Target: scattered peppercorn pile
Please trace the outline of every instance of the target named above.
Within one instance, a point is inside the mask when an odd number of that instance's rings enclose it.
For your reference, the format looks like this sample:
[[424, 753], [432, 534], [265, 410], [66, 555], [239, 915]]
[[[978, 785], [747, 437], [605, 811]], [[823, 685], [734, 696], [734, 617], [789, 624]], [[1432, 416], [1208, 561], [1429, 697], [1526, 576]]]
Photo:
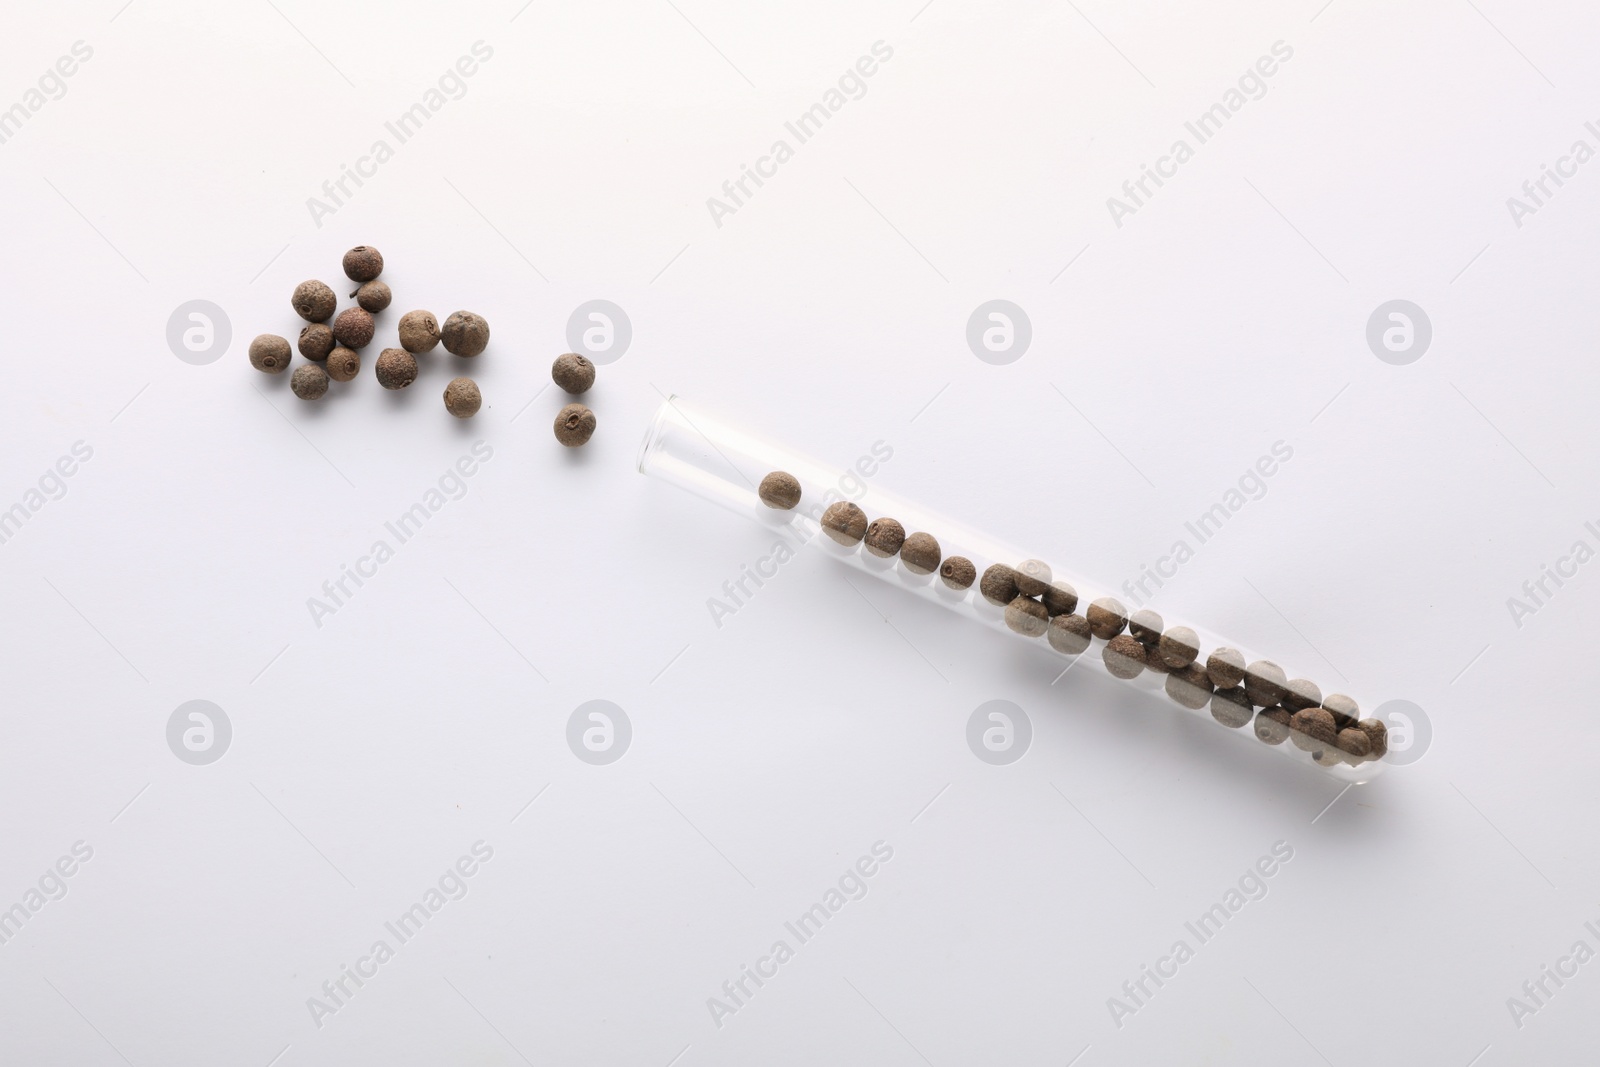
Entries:
[[[926, 532], [907, 533], [901, 522], [889, 517], [871, 518], [856, 504], [841, 500], [823, 510], [819, 526], [830, 539], [849, 549], [861, 548], [879, 558], [896, 558], [911, 575], [937, 573], [947, 589], [962, 594], [976, 583], [981, 599], [1003, 610], [1005, 626], [1026, 638], [1045, 638], [1052, 649], [1066, 656], [1080, 656], [1098, 639], [1105, 668], [1115, 678], [1131, 680], [1147, 672], [1163, 676], [1167, 697], [1191, 711], [1209, 707], [1213, 719], [1232, 730], [1254, 723], [1254, 735], [1264, 744], [1277, 746], [1288, 740], [1323, 767], [1381, 759], [1387, 750], [1387, 731], [1380, 719], [1360, 718], [1357, 702], [1341, 693], [1324, 696], [1318, 684], [1303, 678], [1290, 679], [1280, 665], [1264, 659], [1249, 663], [1240, 651], [1222, 646], [1204, 653], [1198, 633], [1185, 626], [1166, 626], [1160, 614], [1146, 609], [1130, 613], [1115, 597], [1096, 598], [1079, 613], [1080, 595], [1070, 583], [1055, 578], [1049, 565], [1035, 558], [1012, 565], [994, 563], [980, 574], [972, 561], [962, 556], [942, 556], [937, 538]], [[772, 471], [762, 479], [756, 493], [766, 507], [790, 511], [801, 501], [800, 481], [785, 471]]]

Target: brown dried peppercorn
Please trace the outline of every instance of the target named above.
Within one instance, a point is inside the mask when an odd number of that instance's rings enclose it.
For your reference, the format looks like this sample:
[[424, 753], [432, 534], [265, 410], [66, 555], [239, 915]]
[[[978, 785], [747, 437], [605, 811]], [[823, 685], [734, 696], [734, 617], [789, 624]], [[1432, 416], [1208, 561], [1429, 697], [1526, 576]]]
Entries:
[[1338, 729], [1343, 729], [1356, 724], [1359, 714], [1359, 705], [1351, 698], [1342, 694], [1331, 694], [1321, 701], [1321, 705], [1330, 712]]
[[378, 250], [369, 246], [356, 246], [345, 253], [342, 262], [343, 270], [350, 279], [359, 282], [368, 282], [380, 276], [384, 265], [383, 257]]
[[291, 378], [291, 388], [295, 395], [303, 400], [313, 400], [321, 398], [327, 391], [329, 378], [325, 370], [319, 364], [307, 363], [297, 368]]
[[1286, 687], [1287, 677], [1281, 667], [1270, 661], [1261, 660], [1250, 664], [1245, 673], [1244, 686], [1252, 703], [1259, 707], [1267, 707], [1281, 704], [1288, 692]]
[[559, 387], [569, 394], [578, 395], [585, 393], [591, 388], [595, 381], [596, 371], [594, 364], [582, 355], [574, 353], [568, 353], [557, 357], [552, 366], [552, 378]]
[[1121, 634], [1128, 621], [1126, 610], [1121, 603], [1114, 598], [1099, 598], [1090, 604], [1086, 614], [1094, 636], [1103, 640], [1109, 640]]
[[386, 348], [380, 354], [375, 365], [375, 373], [380, 384], [384, 389], [399, 390], [408, 387], [417, 378], [418, 368], [414, 356], [402, 349]]
[[447, 351], [460, 357], [474, 357], [483, 352], [489, 342], [490, 334], [489, 326], [482, 316], [466, 311], [458, 311], [449, 316], [441, 330], [441, 338]]
[[1019, 593], [1016, 578], [1016, 572], [1009, 566], [1002, 564], [993, 564], [985, 570], [979, 582], [980, 593], [987, 601], [998, 606], [1007, 606]]
[[1290, 736], [1291, 713], [1283, 707], [1270, 707], [1262, 710], [1256, 715], [1254, 732], [1257, 738], [1264, 743], [1275, 746], [1280, 744]]
[[361, 285], [352, 295], [356, 299], [359, 306], [370, 313], [377, 313], [386, 309], [392, 301], [392, 293], [388, 285], [380, 281], [370, 281]]
[[[1169, 667], [1169, 673], [1165, 683], [1165, 689], [1169, 698], [1184, 707], [1195, 711], [1205, 707], [1212, 697], [1213, 689], [1205, 670], [1194, 663], [1183, 667]], [[1150, 655], [1149, 660], [1160, 659], [1159, 655]]]
[[1287, 682], [1284, 687], [1286, 692], [1281, 705], [1291, 712], [1305, 708], [1319, 706], [1322, 702], [1322, 694], [1320, 689], [1315, 683], [1305, 679], [1294, 679]]
[[970, 587], [976, 579], [976, 567], [969, 559], [959, 556], [953, 556], [944, 560], [940, 567], [941, 578], [947, 587], [957, 590], [964, 590]]
[[256, 337], [249, 346], [249, 358], [252, 365], [256, 369], [265, 373], [278, 374], [287, 369], [292, 359], [292, 355], [288, 341], [281, 336], [264, 334]]
[[1213, 684], [1220, 689], [1234, 687], [1241, 683], [1245, 675], [1245, 660], [1242, 654], [1235, 649], [1224, 647], [1213, 651], [1206, 661], [1207, 672]]
[[1164, 631], [1158, 643], [1158, 651], [1161, 658], [1169, 667], [1176, 668], [1187, 667], [1195, 662], [1199, 651], [1199, 639], [1195, 631], [1187, 627], [1177, 626]]
[[594, 413], [583, 404], [571, 403], [562, 408], [558, 415], [554, 425], [555, 435], [562, 445], [569, 447], [580, 447], [587, 443], [596, 427], [596, 419]]
[[1019, 593], [1025, 596], [1034, 597], [1041, 596], [1053, 578], [1051, 569], [1045, 562], [1035, 559], [1028, 559], [1014, 567], [1015, 580]]
[[1028, 637], [1036, 638], [1044, 635], [1049, 625], [1049, 618], [1042, 604], [1033, 598], [1017, 595], [1005, 609], [1004, 618], [1007, 626], [1013, 631]]
[[1234, 687], [1217, 690], [1212, 698], [1210, 708], [1213, 718], [1223, 725], [1233, 729], [1240, 728], [1251, 721], [1253, 714], [1253, 709], [1247, 696], [1241, 688]]
[[1169, 674], [1173, 669], [1165, 663], [1159, 653], [1157, 644], [1141, 642], [1146, 651], [1145, 669], [1156, 674]]
[[900, 550], [900, 558], [903, 565], [913, 574], [922, 575], [928, 574], [939, 568], [941, 557], [939, 542], [930, 534], [923, 532], [914, 532], [906, 538]]
[[1290, 721], [1291, 739], [1298, 748], [1310, 752], [1333, 745], [1338, 733], [1331, 713], [1321, 708], [1307, 708], [1293, 713]]
[[1074, 614], [1060, 614], [1050, 618], [1047, 638], [1052, 648], [1061, 653], [1068, 655], [1078, 655], [1090, 646], [1091, 633], [1089, 624], [1085, 616]]
[[758, 486], [758, 498], [769, 508], [780, 510], [791, 510], [798, 504], [802, 495], [802, 490], [799, 482], [793, 475], [783, 471], [773, 471], [764, 476]]
[[1078, 602], [1078, 596], [1074, 587], [1063, 580], [1056, 579], [1044, 589], [1041, 599], [1051, 616], [1074, 613]]
[[1371, 749], [1371, 742], [1366, 732], [1356, 727], [1348, 727], [1339, 731], [1336, 738], [1336, 747], [1348, 758], [1346, 762], [1358, 763], [1366, 759]]
[[356, 351], [339, 345], [327, 356], [326, 369], [329, 377], [335, 381], [346, 382], [353, 380], [359, 373], [361, 364], [360, 356]]
[[312, 323], [303, 328], [299, 335], [297, 346], [300, 352], [306, 359], [318, 362], [326, 359], [335, 346], [335, 340], [331, 330], [325, 323]]
[[873, 521], [868, 525], [864, 539], [864, 544], [868, 552], [880, 558], [890, 558], [897, 554], [905, 540], [906, 535], [903, 525], [891, 518], [881, 518]]
[[868, 526], [868, 519], [860, 507], [852, 502], [839, 501], [829, 506], [824, 512], [820, 524], [824, 532], [838, 544], [848, 547], [853, 547], [862, 541]]
[[1369, 759], [1381, 759], [1387, 753], [1387, 728], [1385, 723], [1380, 720], [1368, 718], [1358, 721], [1355, 727], [1367, 734], [1369, 741]]
[[1129, 620], [1129, 633], [1147, 647], [1158, 644], [1164, 625], [1163, 620], [1159, 614], [1149, 609], [1143, 609], [1133, 613]]
[[434, 316], [426, 311], [417, 310], [405, 313], [399, 322], [398, 331], [401, 346], [405, 351], [415, 354], [422, 354], [430, 351], [439, 343], [440, 337], [439, 327]]
[[443, 396], [446, 409], [452, 416], [462, 419], [473, 417], [481, 408], [482, 398], [479, 388], [471, 378], [457, 377], [446, 386]]
[[1108, 671], [1115, 677], [1126, 680], [1137, 677], [1145, 667], [1146, 651], [1143, 645], [1130, 635], [1122, 634], [1111, 638], [1101, 652]]
[[352, 307], [342, 311], [334, 321], [332, 328], [333, 335], [340, 344], [353, 349], [363, 348], [372, 341], [375, 331], [375, 325], [370, 313], [361, 307]]
[[331, 288], [321, 281], [307, 280], [299, 284], [293, 292], [291, 303], [297, 314], [308, 322], [321, 323], [332, 317], [337, 305], [337, 297]]

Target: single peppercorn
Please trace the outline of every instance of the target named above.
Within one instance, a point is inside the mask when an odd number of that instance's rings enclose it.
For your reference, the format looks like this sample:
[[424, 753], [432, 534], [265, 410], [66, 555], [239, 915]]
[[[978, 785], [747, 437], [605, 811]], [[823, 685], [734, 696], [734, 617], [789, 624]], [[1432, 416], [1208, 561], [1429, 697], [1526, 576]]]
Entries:
[[1158, 654], [1169, 667], [1176, 668], [1186, 667], [1194, 663], [1199, 651], [1199, 639], [1195, 631], [1187, 627], [1177, 626], [1164, 631], [1158, 643]]
[[460, 419], [471, 418], [481, 409], [482, 397], [478, 386], [471, 378], [457, 377], [446, 386], [443, 396], [446, 409], [453, 416]]
[[1387, 753], [1387, 728], [1385, 723], [1380, 720], [1371, 718], [1359, 720], [1355, 726], [1367, 734], [1369, 741], [1369, 759], [1381, 759]]
[[957, 590], [964, 590], [970, 587], [976, 579], [976, 567], [970, 560], [961, 556], [953, 556], [944, 560], [939, 569], [941, 578], [947, 587]]
[[318, 323], [325, 322], [333, 316], [337, 303], [337, 297], [331, 288], [321, 281], [307, 280], [299, 284], [293, 292], [291, 303], [297, 314], [308, 322]]
[[430, 312], [418, 310], [405, 313], [399, 322], [398, 331], [401, 346], [405, 351], [415, 354], [430, 352], [440, 342], [440, 333], [437, 321]]
[[1230, 729], [1239, 729], [1252, 720], [1253, 709], [1246, 694], [1240, 687], [1218, 689], [1212, 697], [1210, 708], [1213, 719]]
[[380, 354], [375, 364], [375, 373], [380, 384], [383, 388], [391, 390], [400, 390], [407, 387], [415, 381], [418, 371], [417, 362], [412, 354], [401, 349], [386, 348]]
[[930, 534], [923, 532], [909, 534], [900, 549], [900, 560], [907, 570], [914, 574], [923, 575], [931, 573], [940, 566], [941, 552], [938, 541]]
[[1051, 568], [1041, 560], [1031, 559], [1022, 562], [1014, 568], [1016, 586], [1022, 595], [1030, 597], [1040, 596], [1049, 585], [1053, 577]]
[[1079, 655], [1090, 646], [1091, 632], [1089, 624], [1085, 616], [1074, 614], [1060, 614], [1050, 618], [1047, 637], [1051, 647], [1062, 654]]
[[297, 368], [291, 378], [291, 388], [295, 395], [303, 400], [315, 400], [320, 398], [327, 392], [329, 377], [325, 370], [318, 364], [308, 363]]
[[1206, 661], [1207, 672], [1213, 684], [1220, 689], [1237, 686], [1243, 681], [1245, 674], [1245, 660], [1242, 654], [1235, 649], [1224, 647], [1214, 650]]
[[335, 346], [335, 340], [331, 329], [325, 323], [312, 323], [303, 328], [299, 335], [297, 346], [301, 354], [308, 360], [319, 362], [326, 359]]
[[384, 262], [382, 255], [378, 250], [369, 246], [357, 246], [344, 253], [342, 264], [345, 274], [352, 280], [359, 282], [368, 282], [378, 277], [383, 270]]
[[1366, 759], [1371, 749], [1371, 741], [1366, 732], [1356, 727], [1348, 727], [1339, 731], [1336, 738], [1336, 747], [1348, 758], [1347, 762], [1354, 764], [1359, 763]]
[[375, 331], [375, 325], [370, 313], [359, 307], [352, 307], [342, 311], [334, 321], [332, 328], [333, 335], [340, 344], [353, 349], [363, 348], [372, 341]]
[[1342, 729], [1356, 724], [1359, 715], [1359, 707], [1356, 701], [1343, 694], [1331, 694], [1321, 701], [1321, 705], [1331, 714], [1338, 729]]
[[1261, 710], [1256, 716], [1254, 731], [1257, 738], [1265, 744], [1277, 746], [1290, 736], [1291, 713], [1283, 707], [1272, 707]]
[[[1165, 684], [1166, 693], [1172, 700], [1184, 707], [1193, 710], [1200, 710], [1211, 700], [1213, 689], [1205, 670], [1196, 664], [1180, 667], [1170, 667]], [[1150, 655], [1149, 660], [1159, 659], [1160, 655]]]
[[1151, 610], [1145, 609], [1134, 612], [1129, 621], [1129, 633], [1147, 647], [1155, 645], [1159, 642], [1164, 625], [1161, 615]]
[[554, 428], [556, 438], [563, 445], [570, 448], [581, 447], [591, 438], [596, 426], [595, 414], [583, 404], [571, 403], [562, 408], [555, 421]]
[[1250, 664], [1245, 673], [1244, 687], [1253, 704], [1259, 707], [1267, 707], [1281, 704], [1288, 692], [1286, 686], [1287, 678], [1282, 668], [1270, 661], [1261, 660]]
[[1004, 618], [1007, 626], [1015, 632], [1031, 638], [1043, 636], [1048, 628], [1049, 618], [1042, 604], [1038, 601], [1018, 594], [1005, 609]]
[[853, 547], [862, 541], [868, 526], [868, 519], [860, 507], [850, 501], [839, 501], [829, 506], [824, 512], [820, 524], [824, 532], [838, 544], [848, 547]]
[[1285, 695], [1282, 700], [1282, 706], [1292, 713], [1304, 708], [1318, 706], [1322, 704], [1322, 694], [1320, 689], [1315, 683], [1305, 679], [1292, 679], [1285, 684]]
[[1044, 590], [1041, 598], [1050, 616], [1074, 613], [1078, 602], [1078, 596], [1074, 587], [1063, 580], [1055, 579]]
[[569, 394], [580, 395], [586, 392], [593, 386], [596, 375], [595, 365], [584, 356], [574, 353], [567, 353], [557, 357], [552, 366], [552, 378], [559, 387]]
[[249, 346], [249, 358], [252, 365], [256, 369], [265, 373], [278, 374], [287, 369], [292, 359], [292, 355], [288, 341], [282, 336], [264, 334], [256, 337]]
[[882, 558], [892, 558], [899, 551], [905, 540], [906, 535], [903, 525], [891, 518], [881, 518], [873, 521], [868, 525], [864, 540], [865, 549], [873, 555]]
[[328, 376], [335, 381], [346, 382], [353, 380], [359, 373], [361, 365], [360, 355], [354, 349], [338, 346], [327, 356], [326, 369]]
[[1146, 659], [1146, 651], [1143, 645], [1130, 635], [1122, 634], [1111, 638], [1102, 651], [1102, 657], [1109, 673], [1120, 679], [1127, 680], [1137, 677], [1145, 667]]
[[352, 295], [356, 299], [359, 306], [370, 313], [377, 313], [386, 309], [392, 301], [392, 293], [388, 285], [380, 281], [368, 281], [360, 286]]
[[484, 351], [489, 341], [490, 335], [489, 325], [483, 317], [472, 312], [458, 311], [449, 316], [441, 330], [441, 338], [447, 351], [460, 357], [475, 357]]
[[1291, 739], [1297, 747], [1309, 753], [1334, 744], [1338, 734], [1332, 714], [1321, 708], [1307, 708], [1293, 713], [1290, 720]]
[[1121, 634], [1128, 621], [1126, 610], [1121, 603], [1114, 598], [1099, 598], [1090, 604], [1086, 614], [1094, 636], [1103, 640], [1109, 640]]
[[1009, 566], [997, 563], [987, 568], [979, 581], [979, 590], [984, 599], [997, 606], [1007, 606], [1019, 593], [1016, 578], [1016, 572]]
[[792, 510], [801, 499], [802, 490], [799, 482], [793, 475], [783, 471], [773, 471], [764, 476], [758, 487], [758, 498], [769, 508], [781, 510]]

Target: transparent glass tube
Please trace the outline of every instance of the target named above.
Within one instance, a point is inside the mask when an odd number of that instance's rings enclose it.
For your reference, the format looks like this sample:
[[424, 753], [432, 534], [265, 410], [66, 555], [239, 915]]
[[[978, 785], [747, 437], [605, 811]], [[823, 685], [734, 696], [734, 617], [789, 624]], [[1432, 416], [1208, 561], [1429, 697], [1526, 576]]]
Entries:
[[[1380, 721], [1362, 718], [1356, 700], [1332, 692], [1213, 632], [1149, 610], [1133, 611], [1108, 594], [1110, 586], [1084, 578], [1050, 556], [1031, 555], [865, 482], [852, 471], [832, 467], [709, 416], [674, 396], [659, 407], [640, 450], [638, 470], [690, 491], [768, 527], [791, 526], [795, 541], [969, 619], [1035, 645], [1064, 665], [1100, 670], [1237, 735], [1254, 748], [1273, 751], [1346, 783], [1365, 783], [1381, 771], [1387, 735]], [[788, 509], [763, 502], [762, 482], [777, 472], [789, 475], [799, 487], [799, 502]]]

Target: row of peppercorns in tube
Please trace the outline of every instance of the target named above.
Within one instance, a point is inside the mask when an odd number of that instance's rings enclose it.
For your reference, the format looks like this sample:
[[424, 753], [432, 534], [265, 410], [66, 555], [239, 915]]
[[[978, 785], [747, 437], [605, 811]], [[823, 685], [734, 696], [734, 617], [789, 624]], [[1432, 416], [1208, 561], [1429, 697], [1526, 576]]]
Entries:
[[[1314, 681], [1288, 678], [1281, 666], [1265, 659], [1249, 663], [1238, 649], [1218, 646], [1202, 662], [1199, 634], [1185, 626], [1166, 627], [1159, 613], [1145, 609], [1129, 613], [1116, 598], [1099, 598], [1078, 614], [1079, 596], [1072, 584], [1054, 578], [1049, 565], [1035, 558], [1012, 566], [995, 563], [979, 575], [973, 561], [961, 556], [943, 557], [936, 537], [924, 532], [907, 533], [900, 521], [885, 517], [870, 520], [858, 505], [843, 500], [827, 507], [819, 522], [824, 533], [846, 548], [860, 545], [877, 558], [898, 558], [908, 572], [923, 576], [938, 571], [941, 581], [951, 590], [964, 591], [976, 583], [981, 597], [1004, 610], [1004, 620], [1009, 629], [1029, 638], [1045, 637], [1052, 648], [1066, 656], [1084, 653], [1095, 639], [1103, 640], [1102, 655], [1108, 674], [1129, 681], [1146, 671], [1165, 676], [1165, 692], [1175, 702], [1193, 711], [1209, 706], [1213, 719], [1234, 730], [1254, 722], [1254, 736], [1269, 746], [1289, 740], [1323, 766], [1380, 759], [1387, 751], [1387, 728], [1381, 720], [1360, 717], [1357, 701], [1343, 694], [1324, 695]], [[793, 476], [779, 470], [764, 477], [757, 494], [769, 507], [790, 509], [799, 502], [800, 486]]]

